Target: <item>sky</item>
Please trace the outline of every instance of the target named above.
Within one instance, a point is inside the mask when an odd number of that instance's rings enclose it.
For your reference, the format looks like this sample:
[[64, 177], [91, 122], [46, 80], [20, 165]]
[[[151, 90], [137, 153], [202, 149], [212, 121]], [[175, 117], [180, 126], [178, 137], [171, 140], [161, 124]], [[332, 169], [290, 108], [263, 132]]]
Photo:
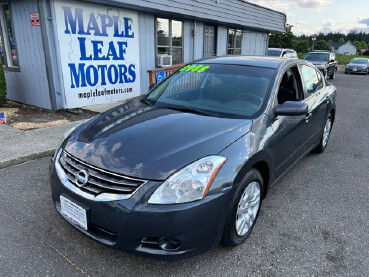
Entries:
[[258, 4], [287, 14], [287, 23], [294, 26], [292, 32], [296, 35], [307, 34], [305, 35], [315, 34], [320, 32], [327, 33], [331, 31], [336, 32], [348, 33], [350, 30], [355, 29], [369, 33], [369, 0], [286, 0], [247, 0]]

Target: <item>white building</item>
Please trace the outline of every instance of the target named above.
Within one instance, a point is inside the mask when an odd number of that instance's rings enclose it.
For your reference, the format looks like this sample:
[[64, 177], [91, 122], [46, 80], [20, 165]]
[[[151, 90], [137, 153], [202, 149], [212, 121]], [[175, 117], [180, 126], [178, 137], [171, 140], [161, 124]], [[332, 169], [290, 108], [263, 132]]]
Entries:
[[0, 2], [0, 58], [4, 68], [7, 84], [7, 95], [8, 99], [51, 110], [66, 109], [96, 104], [119, 101], [137, 96], [146, 92], [149, 85], [148, 70], [159, 67], [165, 55], [174, 65], [185, 63], [208, 56], [237, 55], [265, 55], [270, 33], [281, 33], [285, 31], [286, 15], [282, 13], [241, 0], [105, 0], [9, 0]]
[[351, 55], [356, 55], [357, 53], [357, 47], [352, 44], [353, 43], [348, 42], [344, 43], [340, 42], [336, 43], [334, 43], [330, 44], [331, 49], [331, 53], [332, 52], [336, 54]]

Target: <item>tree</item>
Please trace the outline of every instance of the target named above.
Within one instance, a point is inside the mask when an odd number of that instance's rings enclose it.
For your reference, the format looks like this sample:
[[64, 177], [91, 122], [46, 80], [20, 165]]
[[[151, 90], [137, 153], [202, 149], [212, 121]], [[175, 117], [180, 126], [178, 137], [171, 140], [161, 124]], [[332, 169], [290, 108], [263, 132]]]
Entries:
[[368, 46], [366, 42], [365, 41], [361, 41], [360, 43], [361, 45], [361, 49], [368, 49]]
[[329, 41], [328, 39], [328, 43], [331, 44], [334, 42], [330, 39]]
[[293, 48], [292, 41], [294, 38], [294, 36], [292, 32], [292, 27], [294, 26], [286, 24], [286, 32], [282, 34], [271, 34], [269, 40], [269, 47], [276, 48]]
[[292, 42], [292, 47], [296, 52], [300, 53], [304, 53], [308, 52], [309, 48], [309, 44], [307, 40], [305, 40], [299, 41], [294, 39]]
[[339, 40], [340, 43], [344, 43], [345, 41], [345, 40], [342, 36]]
[[328, 44], [325, 40], [318, 40], [320, 41], [316, 42], [314, 49], [321, 50], [330, 50], [330, 46]]
[[353, 45], [357, 47], [357, 50], [360, 54], [361, 52], [361, 48], [362, 50], [361, 43], [358, 41], [354, 41]]

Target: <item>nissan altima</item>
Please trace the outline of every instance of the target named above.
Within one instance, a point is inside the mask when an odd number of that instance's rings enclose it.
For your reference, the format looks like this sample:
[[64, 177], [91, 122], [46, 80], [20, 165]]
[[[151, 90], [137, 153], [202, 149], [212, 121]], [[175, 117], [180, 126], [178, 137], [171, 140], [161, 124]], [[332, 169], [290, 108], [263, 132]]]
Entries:
[[58, 213], [68, 222], [87, 236], [109, 247], [144, 256], [162, 258], [186, 258], [216, 247], [221, 242], [230, 246], [237, 246], [246, 240], [255, 225], [263, 199], [272, 185], [301, 158], [310, 152], [321, 153], [326, 149], [336, 113], [336, 90], [313, 65], [305, 61], [279, 58], [230, 56], [206, 59], [194, 62], [180, 69], [157, 85], [152, 85], [147, 95], [116, 107], [80, 124], [65, 134], [51, 161], [50, 168], [50, 179], [53, 202]]

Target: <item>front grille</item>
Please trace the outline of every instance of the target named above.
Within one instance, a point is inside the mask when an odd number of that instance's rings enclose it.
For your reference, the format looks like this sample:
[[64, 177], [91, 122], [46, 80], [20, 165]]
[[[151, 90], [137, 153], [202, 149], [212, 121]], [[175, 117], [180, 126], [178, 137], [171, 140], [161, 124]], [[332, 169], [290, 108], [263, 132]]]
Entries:
[[[97, 196], [104, 193], [112, 194], [129, 195], [134, 193], [139, 187], [145, 183], [145, 181], [131, 178], [103, 170], [83, 162], [77, 159], [64, 151], [60, 157], [59, 162], [67, 177], [70, 183], [81, 190], [96, 197]], [[83, 171], [88, 173], [86, 181], [81, 183], [78, 178], [78, 175]]]

